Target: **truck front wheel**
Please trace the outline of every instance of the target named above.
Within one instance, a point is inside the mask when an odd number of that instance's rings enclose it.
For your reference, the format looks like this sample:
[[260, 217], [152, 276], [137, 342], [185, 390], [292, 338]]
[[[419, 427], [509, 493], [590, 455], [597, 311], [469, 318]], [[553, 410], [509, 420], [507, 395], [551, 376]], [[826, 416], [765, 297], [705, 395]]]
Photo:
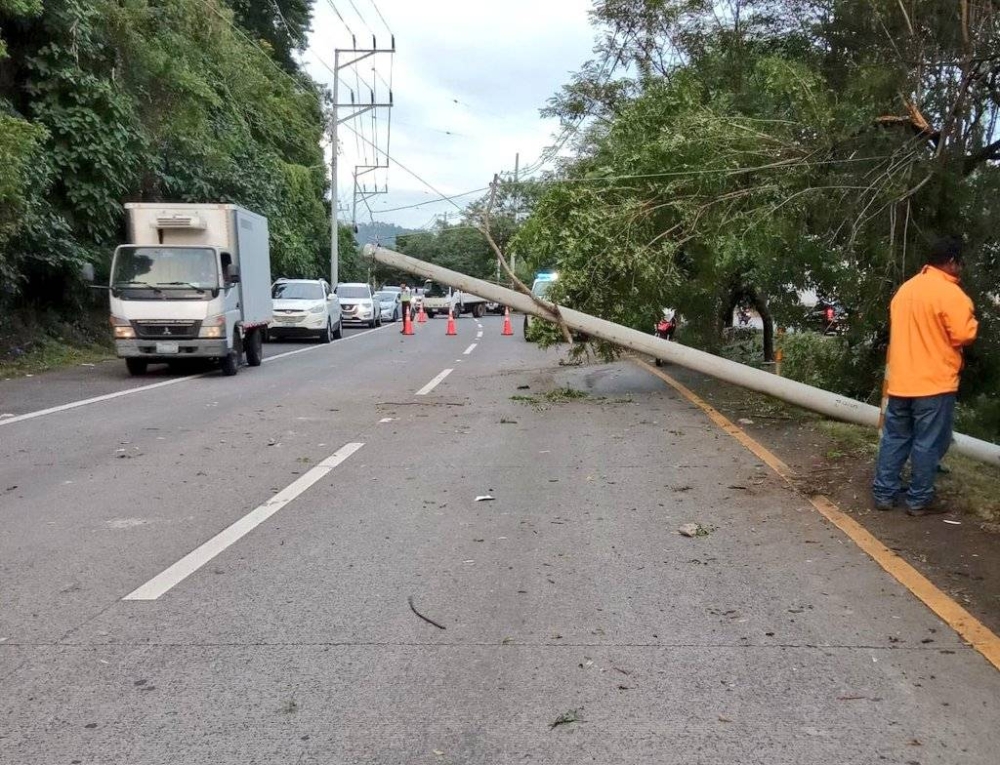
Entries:
[[138, 358], [126, 358], [126, 366], [130, 375], [135, 376], [142, 376], [147, 372], [148, 364], [146, 360]]
[[263, 330], [259, 329], [253, 329], [246, 339], [246, 357], [248, 365], [252, 367], [256, 367], [261, 365], [263, 358]]
[[472, 314], [474, 318], [479, 319], [483, 317], [485, 313], [485, 305], [482, 303], [478, 303], [473, 306]]
[[225, 376], [234, 376], [238, 373], [242, 357], [242, 348], [241, 341], [238, 335], [234, 339], [234, 346], [228, 354], [221, 359], [221, 370]]

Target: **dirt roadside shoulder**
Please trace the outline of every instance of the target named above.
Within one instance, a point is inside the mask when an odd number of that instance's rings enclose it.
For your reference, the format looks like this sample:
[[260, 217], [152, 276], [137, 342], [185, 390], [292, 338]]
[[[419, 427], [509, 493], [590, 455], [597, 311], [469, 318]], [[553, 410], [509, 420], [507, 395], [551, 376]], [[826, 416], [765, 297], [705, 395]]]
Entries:
[[869, 494], [877, 445], [876, 432], [860, 427], [832, 422], [798, 408], [670, 364], [663, 370], [692, 390], [788, 464], [799, 477], [796, 485], [804, 494], [823, 494], [988, 626], [992, 630], [1000, 634], [1000, 474], [990, 468], [957, 455], [948, 455], [937, 485], [940, 497], [952, 508], [948, 514], [914, 519], [899, 509], [891, 512], [876, 511]]

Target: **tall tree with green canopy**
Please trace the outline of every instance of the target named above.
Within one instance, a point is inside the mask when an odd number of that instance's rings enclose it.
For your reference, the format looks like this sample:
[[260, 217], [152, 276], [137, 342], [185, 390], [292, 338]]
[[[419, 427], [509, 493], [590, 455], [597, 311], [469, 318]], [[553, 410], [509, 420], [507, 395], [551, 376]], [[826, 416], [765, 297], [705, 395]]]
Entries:
[[298, 67], [293, 57], [293, 53], [303, 51], [306, 47], [311, 24], [313, 0], [229, 0], [231, 6], [235, 12], [238, 23], [255, 39], [265, 41], [275, 59], [289, 72], [298, 72]]
[[[797, 292], [812, 289], [840, 299], [852, 310], [851, 339], [843, 356], [851, 394], [876, 392], [886, 327], [888, 299], [897, 285], [914, 272], [929, 241], [939, 233], [964, 232], [972, 255], [967, 281], [983, 316], [983, 337], [969, 356], [970, 367], [985, 374], [967, 375], [967, 394], [1000, 377], [996, 314], [998, 232], [996, 208], [1000, 141], [995, 136], [1000, 107], [997, 10], [989, 0], [968, 0], [954, 4], [863, 0], [597, 0], [592, 14], [598, 30], [598, 63], [612, 55], [618, 69], [590, 64], [549, 105], [569, 126], [584, 121], [575, 138], [576, 157], [549, 179], [551, 187], [515, 244], [528, 257], [560, 256], [565, 288], [636, 252], [629, 292], [601, 287], [566, 295], [579, 307], [612, 317], [629, 301], [653, 315], [663, 303], [681, 308], [690, 326], [711, 341], [738, 301], [747, 300], [784, 325], [802, 321]], [[680, 275], [676, 288], [664, 294], [659, 273], [649, 261], [670, 261]], [[603, 233], [608, 221], [629, 208], [637, 211], [619, 224], [617, 242]], [[608, 244], [587, 254], [588, 237]]]
[[[0, 300], [6, 307], [48, 300], [59, 306], [78, 279], [75, 268], [85, 260], [105, 268], [112, 249], [124, 233], [122, 203], [132, 201], [235, 202], [269, 218], [274, 275], [317, 277], [327, 272], [330, 232], [324, 197], [327, 187], [321, 143], [326, 121], [322, 92], [286, 55], [275, 52], [263, 31], [246, 28], [223, 0], [0, 0], [0, 27], [7, 54], [0, 62], [0, 264], [6, 284]], [[308, 28], [312, 2], [275, 2], [288, 24], [289, 38], [299, 38]]]

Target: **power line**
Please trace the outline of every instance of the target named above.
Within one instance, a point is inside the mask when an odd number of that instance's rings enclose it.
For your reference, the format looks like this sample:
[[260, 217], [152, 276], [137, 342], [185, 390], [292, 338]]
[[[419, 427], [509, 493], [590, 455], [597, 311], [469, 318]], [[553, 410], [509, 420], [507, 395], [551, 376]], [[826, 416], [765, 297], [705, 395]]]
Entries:
[[260, 53], [277, 72], [288, 79], [293, 85], [297, 89], [303, 94], [308, 94], [311, 92], [306, 90], [303, 85], [275, 62], [267, 52], [263, 50], [258, 43], [251, 38], [222, 13], [216, 5], [206, 0], [200, 0], [202, 4], [212, 12], [220, 19], [226, 23]]
[[376, 210], [379, 214], [418, 208], [426, 205], [435, 204], [439, 204], [443, 201], [450, 201], [475, 194], [479, 193], [483, 193], [489, 190], [489, 186], [453, 195], [443, 199], [436, 199], [414, 204]]
[[369, 0], [374, 8], [376, 13], [388, 32], [392, 35], [392, 31], [381, 12], [375, 0]]
[[351, 7], [352, 7], [364, 26], [369, 30], [367, 31], [374, 33], [372, 29], [368, 24], [364, 17], [360, 12], [357, 6], [353, 0], [348, 0]]
[[332, 0], [327, 0], [328, 5], [331, 7], [337, 17], [351, 35], [353, 39], [357, 39], [352, 29], [347, 23], [342, 15]]
[[[388, 160], [398, 166], [440, 197], [441, 200], [450, 202], [456, 209], [461, 210], [463, 209], [442, 192], [409, 168], [368, 140], [365, 136], [361, 136], [363, 140], [367, 142], [378, 152], [382, 154]], [[358, 132], [351, 125], [344, 123], [346, 128], [357, 134]]]

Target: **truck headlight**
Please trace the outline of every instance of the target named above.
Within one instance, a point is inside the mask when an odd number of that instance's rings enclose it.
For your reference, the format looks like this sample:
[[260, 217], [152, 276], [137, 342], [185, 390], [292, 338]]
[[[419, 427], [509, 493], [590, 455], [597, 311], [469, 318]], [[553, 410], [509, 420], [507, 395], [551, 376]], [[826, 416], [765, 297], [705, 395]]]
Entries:
[[111, 315], [109, 320], [113, 331], [113, 335], [114, 339], [134, 339], [136, 336], [135, 332], [128, 320]]
[[199, 338], [210, 339], [221, 339], [225, 337], [225, 322], [226, 320], [224, 315], [211, 316], [203, 322], [199, 332]]

